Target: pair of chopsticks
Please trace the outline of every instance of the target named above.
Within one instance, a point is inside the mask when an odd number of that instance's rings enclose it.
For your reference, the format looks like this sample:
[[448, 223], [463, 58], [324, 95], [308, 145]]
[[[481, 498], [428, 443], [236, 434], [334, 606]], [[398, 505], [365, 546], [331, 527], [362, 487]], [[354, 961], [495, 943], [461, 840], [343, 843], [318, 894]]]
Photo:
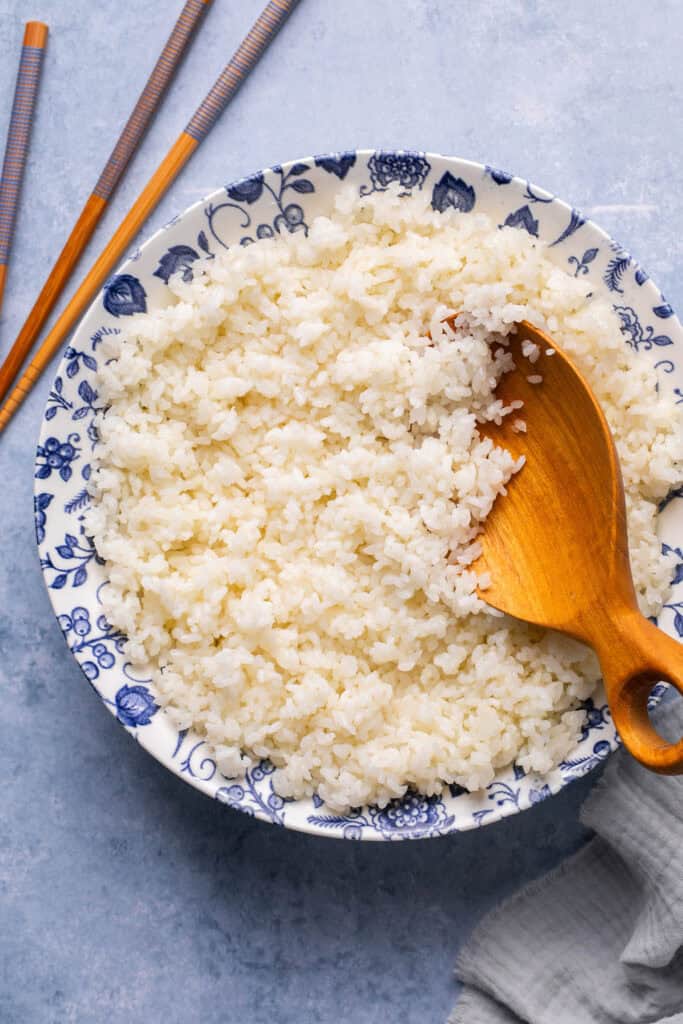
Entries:
[[0, 370], [0, 400], [8, 396], [0, 411], [0, 433], [7, 424], [155, 207], [190, 157], [208, 134], [225, 108], [262, 55], [299, 0], [270, 0], [183, 131], [168, 152], [45, 338], [35, 355], [10, 391], [26, 357], [66, 283], [142, 136], [199, 18], [210, 0], [187, 0], [185, 7], [115, 148], [21, 331]]
[[0, 401], [4, 398], [51, 311], [59, 297], [105, 210], [114, 191], [124, 174], [132, 155], [142, 139], [179, 63], [191, 36], [210, 0], [187, 0], [166, 44], [99, 178], [25, 323], [0, 370]]

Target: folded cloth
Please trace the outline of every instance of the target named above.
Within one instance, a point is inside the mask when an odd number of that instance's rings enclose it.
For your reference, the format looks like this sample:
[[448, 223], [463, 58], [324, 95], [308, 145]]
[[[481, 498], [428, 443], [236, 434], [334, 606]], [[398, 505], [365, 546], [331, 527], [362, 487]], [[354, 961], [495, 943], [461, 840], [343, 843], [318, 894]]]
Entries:
[[[457, 959], [456, 975], [465, 986], [448, 1024], [683, 1024], [683, 776], [665, 777], [650, 773], [622, 750], [611, 758], [604, 774], [584, 804], [580, 817], [597, 835], [552, 873], [526, 887], [482, 921]], [[663, 720], [683, 735], [683, 700], [666, 702], [656, 714]]]

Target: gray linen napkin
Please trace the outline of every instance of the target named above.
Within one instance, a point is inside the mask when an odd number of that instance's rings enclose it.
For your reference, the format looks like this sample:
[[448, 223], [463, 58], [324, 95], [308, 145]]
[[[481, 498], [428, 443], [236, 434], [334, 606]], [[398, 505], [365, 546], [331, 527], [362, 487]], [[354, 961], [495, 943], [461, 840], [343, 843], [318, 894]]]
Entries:
[[[521, 891], [482, 921], [457, 959], [456, 975], [465, 986], [448, 1024], [683, 1024], [683, 776], [665, 777], [648, 772], [622, 750], [611, 758], [604, 775], [582, 807], [581, 820], [597, 834], [588, 844], [554, 871]], [[683, 700], [664, 704], [657, 714], [681, 735], [683, 731]]]

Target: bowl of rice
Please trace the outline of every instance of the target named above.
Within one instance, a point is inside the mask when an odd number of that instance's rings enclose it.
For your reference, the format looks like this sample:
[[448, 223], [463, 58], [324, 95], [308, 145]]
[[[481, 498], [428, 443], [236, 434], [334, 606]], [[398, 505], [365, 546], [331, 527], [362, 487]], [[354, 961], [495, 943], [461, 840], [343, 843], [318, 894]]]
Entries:
[[479, 432], [478, 425], [513, 415], [523, 430], [524, 409], [502, 406], [495, 385], [510, 368], [507, 339], [524, 318], [544, 329], [575, 359], [600, 401], [614, 435], [624, 476], [632, 567], [641, 610], [674, 636], [683, 635], [681, 428], [683, 332], [670, 306], [632, 257], [578, 211], [527, 181], [469, 161], [413, 152], [352, 151], [281, 164], [214, 192], [155, 234], [113, 275], [79, 326], [61, 362], [45, 409], [35, 467], [36, 534], [45, 581], [68, 646], [104, 703], [146, 749], [178, 776], [226, 805], [286, 827], [339, 838], [383, 840], [437, 836], [485, 825], [537, 803], [601, 764], [618, 743], [592, 652], [568, 638], [498, 614], [486, 605], [474, 565], [487, 515], [521, 465]]

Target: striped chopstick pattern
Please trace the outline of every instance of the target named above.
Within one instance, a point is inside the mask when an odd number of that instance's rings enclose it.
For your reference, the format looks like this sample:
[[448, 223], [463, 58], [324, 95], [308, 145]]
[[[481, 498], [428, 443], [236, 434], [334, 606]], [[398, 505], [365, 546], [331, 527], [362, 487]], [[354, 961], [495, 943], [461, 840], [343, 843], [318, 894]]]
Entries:
[[211, 129], [229, 101], [237, 91], [257, 62], [296, 4], [299, 0], [271, 0], [259, 16], [216, 82], [187, 125], [185, 132], [200, 143]]
[[187, 0], [185, 5], [136, 105], [114, 149], [93, 190], [94, 194], [105, 200], [109, 199], [142, 137], [157, 106], [175, 71], [191, 35], [210, 0]]
[[18, 73], [0, 184], [0, 266], [7, 263], [11, 244], [19, 196], [26, 160], [35, 104], [47, 37], [47, 26], [37, 22], [28, 22], [26, 27]]

